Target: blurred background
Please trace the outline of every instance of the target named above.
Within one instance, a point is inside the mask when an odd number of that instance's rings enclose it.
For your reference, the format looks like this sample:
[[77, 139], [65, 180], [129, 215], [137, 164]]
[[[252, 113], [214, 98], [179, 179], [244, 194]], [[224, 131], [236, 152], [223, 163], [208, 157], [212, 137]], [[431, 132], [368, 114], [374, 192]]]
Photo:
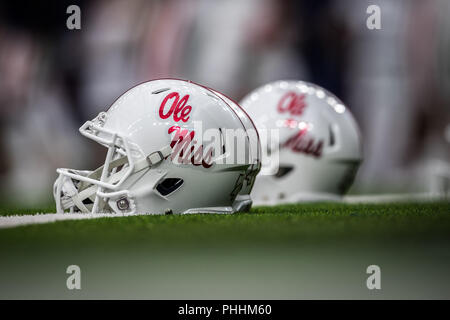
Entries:
[[[212, 87], [238, 100], [250, 91], [267, 82], [282, 79], [298, 79], [315, 82], [339, 96], [351, 110], [360, 125], [364, 141], [364, 160], [351, 193], [378, 193], [435, 191], [442, 187], [437, 177], [449, 175], [450, 145], [450, 12], [450, 2], [446, 0], [305, 1], [301, 0], [145, 0], [43, 1], [0, 1], [0, 202], [32, 207], [51, 201], [51, 190], [57, 167], [93, 169], [99, 166], [103, 159], [102, 149], [78, 134], [78, 127], [114, 102], [117, 97], [135, 84], [155, 78], [172, 77], [187, 79]], [[67, 30], [67, 7], [73, 3], [81, 7], [81, 30]], [[377, 4], [381, 10], [381, 30], [369, 30], [366, 26], [367, 6]]]

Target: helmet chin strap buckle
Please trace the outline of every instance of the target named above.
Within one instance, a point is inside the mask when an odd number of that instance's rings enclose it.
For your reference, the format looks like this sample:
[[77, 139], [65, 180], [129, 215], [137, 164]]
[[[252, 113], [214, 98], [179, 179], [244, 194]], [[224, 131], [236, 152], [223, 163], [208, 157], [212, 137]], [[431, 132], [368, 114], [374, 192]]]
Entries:
[[163, 160], [164, 158], [162, 152], [158, 150], [159, 151], [156, 151], [147, 156], [147, 161], [149, 162], [150, 166], [153, 166], [157, 164]]
[[169, 146], [165, 146], [159, 150], [152, 153], [147, 156], [146, 158], [151, 167], [159, 163], [172, 153], [172, 148]]

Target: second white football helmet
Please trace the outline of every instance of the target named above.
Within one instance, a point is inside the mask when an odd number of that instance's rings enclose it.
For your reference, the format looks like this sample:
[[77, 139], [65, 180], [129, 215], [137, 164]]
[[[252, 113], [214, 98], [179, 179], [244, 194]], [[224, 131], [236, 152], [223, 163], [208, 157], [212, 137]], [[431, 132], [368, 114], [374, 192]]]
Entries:
[[[303, 81], [277, 81], [263, 86], [249, 93], [240, 103], [254, 121], [261, 137], [261, 146], [266, 149], [263, 153], [263, 168], [265, 163], [278, 163], [278, 161], [264, 161], [264, 157], [279, 157], [279, 166], [276, 171], [269, 175], [260, 174], [256, 179], [255, 185], [251, 194], [255, 204], [273, 204], [306, 201], [330, 200], [339, 199], [351, 186], [362, 158], [362, 145], [358, 126], [351, 113], [338, 98], [321, 87]], [[270, 137], [270, 130], [278, 129], [279, 137], [279, 143], [275, 145], [262, 137]], [[263, 136], [262, 130], [266, 131]]]

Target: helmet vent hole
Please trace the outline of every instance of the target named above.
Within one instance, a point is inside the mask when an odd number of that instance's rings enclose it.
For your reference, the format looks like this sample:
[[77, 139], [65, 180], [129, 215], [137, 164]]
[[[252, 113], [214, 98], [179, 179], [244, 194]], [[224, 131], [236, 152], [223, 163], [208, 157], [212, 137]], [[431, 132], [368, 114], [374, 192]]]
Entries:
[[224, 139], [225, 141], [224, 136], [222, 130], [222, 128], [219, 128], [220, 136], [220, 142], [222, 146], [222, 154], [225, 154], [226, 153], [226, 149]]
[[331, 146], [335, 145], [336, 140], [334, 131], [332, 126], [330, 124], [329, 129], [329, 146]]
[[212, 94], [208, 92], [205, 94], [212, 98], [216, 100], [217, 102], [219, 100], [218, 97], [213, 94]]
[[165, 196], [169, 195], [181, 187], [183, 183], [183, 179], [177, 178], [166, 178], [161, 182], [157, 185], [156, 189], [161, 195]]
[[152, 94], [157, 94], [170, 90], [170, 88], [161, 88], [163, 89], [159, 89], [152, 92]]
[[293, 168], [292, 166], [280, 166], [276, 174], [275, 173], [275, 178], [280, 178], [285, 176], [294, 169]]

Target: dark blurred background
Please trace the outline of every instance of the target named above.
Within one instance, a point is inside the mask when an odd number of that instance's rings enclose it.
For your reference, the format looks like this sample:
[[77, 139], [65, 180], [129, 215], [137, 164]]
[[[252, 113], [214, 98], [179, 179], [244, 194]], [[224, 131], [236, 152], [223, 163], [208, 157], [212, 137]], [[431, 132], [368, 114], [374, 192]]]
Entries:
[[[0, 190], [2, 203], [19, 201], [21, 206], [35, 206], [51, 199], [51, 189], [57, 167], [92, 169], [100, 165], [102, 155], [98, 146], [79, 135], [77, 129], [81, 124], [109, 106], [120, 94], [139, 82], [162, 77], [173, 77], [193, 80], [221, 91], [237, 100], [253, 89], [267, 82], [282, 79], [299, 79], [317, 83], [339, 96], [353, 112], [362, 130], [365, 160], [353, 188], [352, 193], [374, 193], [435, 191], [442, 187], [436, 176], [449, 176], [450, 144], [450, 0], [375, 0], [313, 1], [291, 0], [165, 0], [29, 1], [0, 1]], [[381, 30], [369, 30], [366, 26], [367, 6], [377, 4], [381, 10]], [[68, 30], [66, 8], [74, 3], [81, 8], [81, 30]]]

